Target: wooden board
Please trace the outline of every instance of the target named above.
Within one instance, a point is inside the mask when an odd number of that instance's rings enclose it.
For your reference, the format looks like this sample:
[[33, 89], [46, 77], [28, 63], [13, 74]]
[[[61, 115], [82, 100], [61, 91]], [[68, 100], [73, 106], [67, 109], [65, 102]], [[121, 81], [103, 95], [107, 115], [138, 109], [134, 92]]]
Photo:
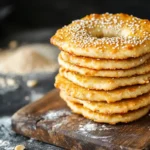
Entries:
[[12, 120], [12, 126], [14, 131], [25, 136], [34, 138], [44, 142], [50, 143], [67, 149], [78, 150], [144, 150], [142, 149], [149, 150], [150, 148], [150, 115], [148, 115], [139, 120], [132, 123], [126, 124], [111, 125], [95, 123], [87, 119], [86, 119], [79, 115], [73, 114], [66, 105], [64, 101], [59, 97], [59, 90], [53, 90], [41, 99], [33, 103], [28, 105], [21, 109], [13, 115]]

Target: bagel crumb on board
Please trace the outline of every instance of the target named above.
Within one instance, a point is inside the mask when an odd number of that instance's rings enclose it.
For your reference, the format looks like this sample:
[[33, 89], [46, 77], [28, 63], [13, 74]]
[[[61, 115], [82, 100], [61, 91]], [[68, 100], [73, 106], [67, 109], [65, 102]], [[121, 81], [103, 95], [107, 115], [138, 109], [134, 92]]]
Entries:
[[23, 145], [17, 145], [14, 150], [25, 150], [25, 146]]
[[27, 82], [27, 86], [33, 88], [31, 87], [35, 87], [38, 83], [38, 81], [36, 80], [28, 80]]

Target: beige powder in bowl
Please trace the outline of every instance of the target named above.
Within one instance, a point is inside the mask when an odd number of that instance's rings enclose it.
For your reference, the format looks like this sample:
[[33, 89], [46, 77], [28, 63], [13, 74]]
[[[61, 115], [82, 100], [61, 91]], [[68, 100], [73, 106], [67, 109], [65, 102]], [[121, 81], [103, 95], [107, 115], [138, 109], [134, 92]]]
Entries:
[[10, 50], [2, 51], [0, 53], [0, 73], [4, 73], [17, 74], [22, 75], [31, 73], [48, 72], [53, 72], [57, 70], [58, 68], [58, 64], [56, 60], [57, 60], [58, 51], [51, 46], [47, 44], [30, 44], [32, 45], [27, 45], [19, 47], [18, 48], [14, 50]]

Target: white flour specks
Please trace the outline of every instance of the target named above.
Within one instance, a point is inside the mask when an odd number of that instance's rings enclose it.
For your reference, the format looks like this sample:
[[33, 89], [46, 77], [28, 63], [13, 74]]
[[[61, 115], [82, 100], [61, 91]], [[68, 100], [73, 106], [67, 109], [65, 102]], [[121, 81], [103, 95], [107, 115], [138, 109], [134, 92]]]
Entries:
[[79, 125], [80, 129], [79, 127], [79, 131], [93, 131], [97, 130], [97, 124], [93, 123], [89, 123], [85, 124], [83, 127], [83, 125]]
[[4, 140], [0, 140], [0, 147], [2, 146], [6, 146], [10, 143], [9, 142]]
[[14, 148], [15, 147], [11, 146], [11, 144], [8, 139], [9, 139], [9, 138], [12, 133], [11, 129], [10, 128], [11, 122], [11, 118], [7, 116], [3, 116], [5, 117], [1, 117], [0, 120], [0, 134], [2, 137], [0, 140], [0, 149], [3, 148], [7, 150], [13, 150]]
[[61, 117], [71, 115], [71, 112], [67, 110], [63, 109], [65, 110], [56, 110], [58, 111], [54, 110], [50, 111], [44, 116], [44, 119], [51, 120], [55, 120]]
[[100, 131], [104, 130], [102, 131], [111, 130], [113, 129], [109, 127], [108, 127], [105, 125], [101, 125], [98, 130]]
[[28, 141], [29, 143], [33, 143], [35, 139], [34, 138], [30, 138]]
[[14, 149], [13, 145], [12, 147], [9, 141], [5, 140], [0, 140], [0, 148], [4, 148], [4, 150], [14, 150]]
[[[83, 135], [87, 137], [89, 137], [93, 139], [99, 139], [104, 142], [107, 141], [107, 142], [111, 142], [112, 138], [112, 137], [110, 134], [109, 136], [107, 132], [105, 135], [105, 132], [102, 132], [102, 135], [100, 131], [105, 131], [112, 130], [112, 128], [110, 127], [108, 127], [105, 125], [98, 124], [91, 121], [83, 125], [79, 125], [78, 131], [77, 131], [78, 133]], [[99, 135], [96, 133], [100, 133]]]
[[1, 117], [0, 120], [0, 125], [10, 126], [11, 122], [11, 121], [10, 117], [6, 116], [5, 117]]
[[79, 125], [79, 131], [97, 131], [95, 130], [100, 131], [112, 130], [112, 128], [108, 127], [105, 125], [99, 125], [95, 123], [89, 122], [87, 124], [83, 125]]
[[55, 130], [60, 128], [61, 126], [65, 126], [68, 122], [68, 120], [66, 119], [64, 119], [60, 122], [55, 122], [55, 124], [53, 124], [52, 129], [52, 130], [56, 129]]

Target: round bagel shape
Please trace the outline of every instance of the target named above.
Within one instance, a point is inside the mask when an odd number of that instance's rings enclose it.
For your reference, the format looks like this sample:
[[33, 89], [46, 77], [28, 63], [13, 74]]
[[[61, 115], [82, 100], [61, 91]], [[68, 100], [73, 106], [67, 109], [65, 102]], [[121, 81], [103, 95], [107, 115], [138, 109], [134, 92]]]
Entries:
[[86, 108], [91, 110], [92, 111], [105, 114], [118, 114], [118, 113], [122, 114], [126, 113], [130, 111], [136, 110], [143, 107], [150, 105], [150, 93], [145, 94], [136, 98], [124, 100], [117, 102], [113, 103], [109, 103], [109, 104], [105, 102], [91, 102], [83, 100], [77, 99], [68, 95], [64, 91], [60, 91], [60, 97], [65, 100], [68, 101], [70, 101], [76, 103], [81, 104]]
[[150, 21], [142, 19], [125, 14], [111, 14], [105, 13], [107, 14], [92, 14], [85, 17], [79, 20], [74, 21], [70, 24], [58, 30], [55, 35], [51, 39], [51, 43], [59, 47], [60, 49], [78, 56], [82, 56], [98, 58], [111, 59], [125, 59], [133, 57], [138, 57], [145, 54], [150, 52]]
[[150, 72], [147, 74], [136, 76], [130, 77], [118, 78], [100, 77], [94, 77], [84, 76], [77, 73], [70, 71], [65, 70], [67, 69], [61, 68], [59, 69], [59, 73], [62, 77], [63, 76], [75, 84], [76, 84], [82, 87], [90, 89], [99, 90], [113, 90], [117, 88], [128, 86], [134, 85], [143, 84], [149, 83], [150, 77]]
[[128, 69], [136, 67], [146, 62], [150, 57], [150, 53], [148, 54], [146, 54], [140, 57], [135, 58], [118, 60], [112, 59], [98, 59], [86, 57], [82, 57], [73, 55], [63, 51], [61, 51], [60, 56], [63, 60], [72, 64], [75, 65], [82, 67], [84, 67], [90, 69], [100, 70], [105, 69], [113, 69], [111, 70], [119, 69]]
[[112, 77], [116, 78], [121, 77], [130, 77], [132, 76], [145, 74], [149, 72], [150, 72], [150, 60], [149, 60], [145, 63], [141, 65], [134, 68], [128, 69], [122, 70], [124, 69], [112, 70], [108, 70], [110, 69], [104, 70], [97, 70], [81, 67], [70, 63], [63, 60], [59, 54], [58, 60], [59, 64], [64, 68], [69, 71], [75, 72], [82, 75], [86, 76], [90, 76], [105, 77]]
[[114, 124], [122, 122], [122, 123], [126, 123], [134, 121], [142, 117], [148, 113], [150, 109], [150, 106], [144, 107], [140, 109], [128, 112], [129, 113], [121, 114], [111, 114], [113, 115], [104, 114], [92, 111], [86, 108], [79, 104], [68, 101], [67, 102], [66, 100], [67, 104], [74, 113], [80, 114], [86, 118], [87, 118], [96, 122], [103, 123]]
[[130, 86], [113, 90], [109, 91], [99, 90], [90, 90], [79, 86], [75, 84], [58, 74], [55, 79], [55, 87], [66, 92], [67, 93], [72, 97], [74, 97], [81, 100], [94, 101], [101, 101], [109, 103], [111, 103], [123, 100], [124, 99], [135, 98], [140, 95], [148, 93], [150, 90], [150, 83], [142, 85], [140, 85]]

